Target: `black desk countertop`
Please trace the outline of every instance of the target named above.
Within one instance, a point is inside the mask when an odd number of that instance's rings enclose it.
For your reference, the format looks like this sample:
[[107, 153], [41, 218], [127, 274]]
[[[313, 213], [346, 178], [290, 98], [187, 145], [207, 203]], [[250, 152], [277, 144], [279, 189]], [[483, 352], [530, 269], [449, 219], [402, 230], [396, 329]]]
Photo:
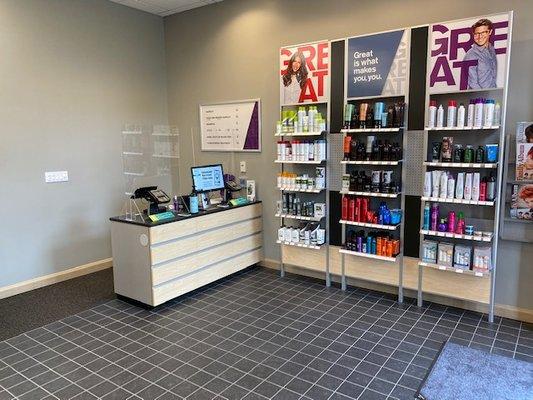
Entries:
[[125, 215], [113, 217], [110, 218], [111, 221], [124, 223], [142, 226], [147, 227], [152, 227], [184, 220], [188, 220], [194, 218], [235, 209], [252, 205], [261, 203], [261, 201], [256, 201], [245, 204], [236, 206], [232, 206], [225, 208], [218, 207], [214, 207], [206, 211], [201, 211], [197, 213], [187, 217], [179, 216], [172, 211], [174, 214], [174, 218], [171, 218], [160, 221], [155, 222], [151, 221], [148, 217], [144, 215], [141, 217], [137, 216], [136, 220], [132, 220], [126, 219]]

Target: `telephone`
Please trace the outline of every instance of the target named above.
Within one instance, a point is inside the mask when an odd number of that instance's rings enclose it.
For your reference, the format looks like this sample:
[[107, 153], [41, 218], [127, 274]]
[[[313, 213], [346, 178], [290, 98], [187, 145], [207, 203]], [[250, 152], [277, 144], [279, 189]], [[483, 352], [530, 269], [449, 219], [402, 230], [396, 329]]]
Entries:
[[232, 192], [236, 192], [242, 190], [242, 186], [237, 183], [236, 181], [232, 180], [227, 180], [225, 183], [225, 185], [226, 189]]
[[170, 198], [163, 190], [157, 189], [157, 186], [149, 186], [136, 189], [132, 197], [136, 199], [140, 198], [144, 199], [150, 203], [149, 209], [145, 211], [149, 214], [155, 214], [166, 211], [166, 207], [161, 207], [158, 205], [170, 202]]

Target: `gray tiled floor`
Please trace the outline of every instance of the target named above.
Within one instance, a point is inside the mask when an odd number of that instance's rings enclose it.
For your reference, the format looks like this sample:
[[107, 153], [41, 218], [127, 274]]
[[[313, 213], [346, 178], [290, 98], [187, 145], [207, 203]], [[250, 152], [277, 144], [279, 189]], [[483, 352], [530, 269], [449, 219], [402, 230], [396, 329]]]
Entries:
[[533, 361], [533, 329], [520, 322], [498, 318], [492, 325], [481, 314], [430, 304], [419, 310], [411, 301], [399, 306], [393, 297], [381, 293], [355, 288], [343, 292], [337, 288], [326, 289], [320, 282], [297, 276], [281, 278], [273, 271], [255, 268], [221, 281], [214, 285], [169, 303], [154, 311], [149, 311], [115, 300], [0, 343], [0, 399], [140, 399], [241, 399], [349, 399], [411, 399], [443, 341], [451, 337], [457, 342], [496, 353]]

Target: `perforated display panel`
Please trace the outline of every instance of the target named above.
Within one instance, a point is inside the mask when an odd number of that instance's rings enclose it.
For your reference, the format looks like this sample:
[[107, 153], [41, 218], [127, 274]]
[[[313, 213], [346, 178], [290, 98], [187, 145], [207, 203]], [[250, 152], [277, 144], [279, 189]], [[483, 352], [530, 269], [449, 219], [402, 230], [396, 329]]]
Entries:
[[340, 163], [343, 157], [343, 134], [333, 133], [328, 135], [329, 152], [328, 165], [328, 187], [330, 191], [340, 191], [342, 184], [342, 166]]
[[406, 195], [415, 196], [421, 196], [423, 189], [422, 167], [424, 160], [424, 130], [418, 130], [416, 131], [406, 131], [406, 141], [405, 139], [406, 147], [404, 150], [404, 166], [406, 174], [406, 178], [403, 185]]

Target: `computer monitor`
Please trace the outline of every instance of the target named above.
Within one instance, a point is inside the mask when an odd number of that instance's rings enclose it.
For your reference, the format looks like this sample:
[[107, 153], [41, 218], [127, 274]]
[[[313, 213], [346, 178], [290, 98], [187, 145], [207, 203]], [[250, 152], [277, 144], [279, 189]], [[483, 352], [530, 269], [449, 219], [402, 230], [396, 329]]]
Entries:
[[223, 169], [221, 164], [217, 164], [215, 165], [199, 166], [195, 167], [191, 167], [191, 172], [193, 184], [196, 191], [201, 193], [206, 192], [225, 189]]

